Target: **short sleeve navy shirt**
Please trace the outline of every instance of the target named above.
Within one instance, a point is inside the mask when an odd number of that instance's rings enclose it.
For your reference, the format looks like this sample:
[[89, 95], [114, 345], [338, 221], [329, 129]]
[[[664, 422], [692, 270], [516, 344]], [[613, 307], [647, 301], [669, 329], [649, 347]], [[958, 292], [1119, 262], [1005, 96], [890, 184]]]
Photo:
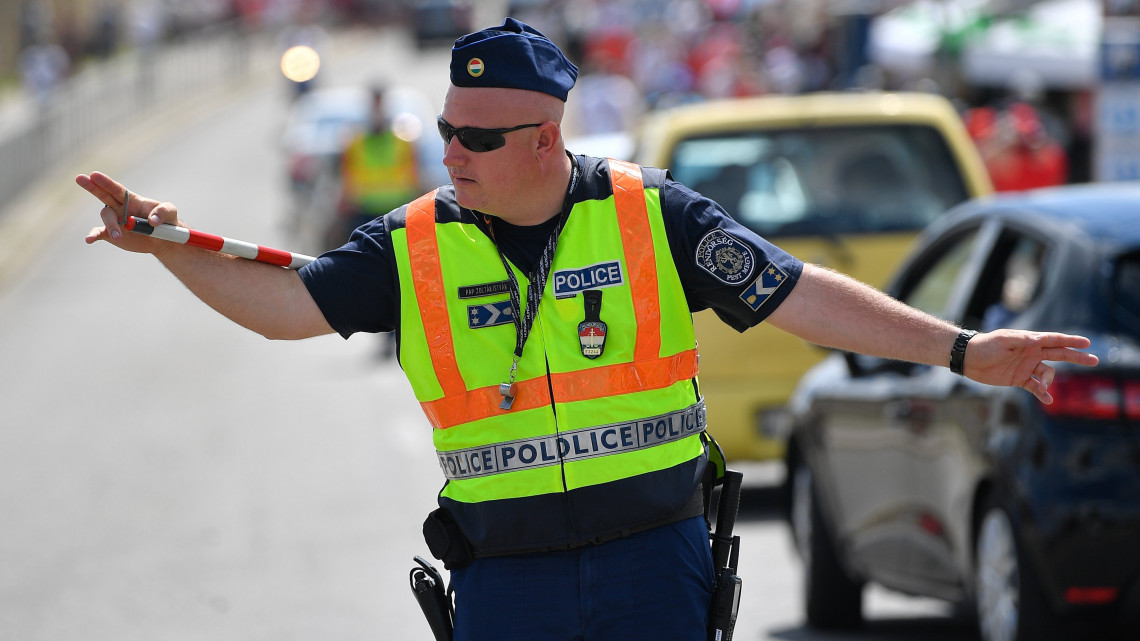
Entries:
[[[732, 219], [719, 205], [666, 176], [661, 191], [662, 212], [670, 249], [692, 312], [711, 308], [724, 322], [741, 332], [763, 321], [787, 296], [802, 272], [803, 263]], [[398, 330], [400, 300], [398, 273], [389, 233], [392, 216], [403, 216], [403, 208], [356, 229], [346, 244], [321, 256], [298, 272], [329, 324], [345, 338], [357, 332], [377, 332]], [[530, 272], [557, 222], [557, 217], [542, 225], [521, 227], [495, 220], [495, 236], [504, 255], [522, 269]], [[575, 155], [581, 174], [580, 184], [569, 193], [572, 202], [611, 193], [606, 160]], [[482, 228], [482, 216], [466, 210], [460, 212]]]

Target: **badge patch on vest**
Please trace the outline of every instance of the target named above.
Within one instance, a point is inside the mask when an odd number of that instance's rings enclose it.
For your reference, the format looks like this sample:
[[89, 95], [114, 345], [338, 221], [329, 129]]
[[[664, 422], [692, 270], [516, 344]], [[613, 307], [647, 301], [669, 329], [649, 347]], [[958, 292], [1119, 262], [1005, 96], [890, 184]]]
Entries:
[[714, 229], [706, 234], [699, 242], [695, 255], [697, 264], [703, 269], [719, 280], [730, 285], [736, 285], [744, 282], [752, 275], [754, 264], [754, 257], [750, 248], [743, 242], [719, 229]]
[[615, 260], [576, 269], [559, 270], [552, 273], [554, 294], [556, 298], [565, 298], [574, 296], [582, 291], [622, 285], [624, 280], [620, 261]]
[[593, 289], [583, 292], [583, 296], [585, 311], [585, 320], [579, 324], [578, 330], [581, 352], [584, 356], [590, 359], [595, 359], [601, 356], [604, 350], [608, 328], [605, 322], [601, 321], [600, 314], [602, 291]]
[[768, 263], [757, 278], [739, 297], [754, 311], [758, 311], [776, 290], [787, 281], [787, 274], [773, 263]]
[[509, 323], [513, 323], [514, 313], [510, 300], [468, 306], [468, 320], [470, 329], [486, 328]]
[[505, 294], [509, 292], [509, 281], [504, 280], [496, 282], [460, 287], [458, 289], [458, 297], [462, 299], [482, 297], [500, 294]]

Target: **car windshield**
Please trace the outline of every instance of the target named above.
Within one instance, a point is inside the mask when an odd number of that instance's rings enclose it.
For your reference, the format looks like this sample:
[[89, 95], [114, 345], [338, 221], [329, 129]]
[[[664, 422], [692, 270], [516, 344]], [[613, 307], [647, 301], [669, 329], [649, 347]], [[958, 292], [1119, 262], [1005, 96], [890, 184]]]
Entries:
[[829, 235], [920, 230], [951, 205], [967, 199], [966, 188], [948, 147], [934, 128], [916, 125], [827, 127], [722, 133], [715, 136], [686, 139], [677, 146], [669, 168], [675, 179], [721, 204], [731, 216], [763, 236]]

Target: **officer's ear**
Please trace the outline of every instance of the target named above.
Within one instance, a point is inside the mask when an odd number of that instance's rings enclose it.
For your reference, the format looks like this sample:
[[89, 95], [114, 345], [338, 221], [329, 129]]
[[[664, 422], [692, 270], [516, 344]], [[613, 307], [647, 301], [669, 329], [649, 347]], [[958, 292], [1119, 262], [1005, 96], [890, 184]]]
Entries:
[[560, 153], [559, 144], [561, 137], [561, 130], [559, 125], [553, 121], [547, 121], [538, 127], [535, 152], [537, 160], [541, 161], [546, 160], [553, 155]]

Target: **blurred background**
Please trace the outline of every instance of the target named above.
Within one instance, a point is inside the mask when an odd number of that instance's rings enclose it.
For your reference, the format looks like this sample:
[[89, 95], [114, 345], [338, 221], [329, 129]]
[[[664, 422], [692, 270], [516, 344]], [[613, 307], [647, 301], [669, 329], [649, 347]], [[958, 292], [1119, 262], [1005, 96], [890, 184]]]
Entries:
[[[1128, 2], [1099, 3], [1092, 0], [973, 0], [904, 2], [896, 0], [701, 0], [582, 2], [569, 5], [532, 0], [493, 1], [401, 0], [10, 0], [0, 5], [0, 88], [4, 103], [5, 159], [19, 155], [25, 162], [6, 162], [0, 193], [11, 194], [36, 173], [105, 127], [140, 115], [154, 103], [263, 70], [250, 68], [249, 56], [260, 47], [309, 46], [319, 54], [347, 32], [393, 28], [413, 33], [417, 47], [446, 43], [468, 28], [511, 14], [528, 21], [562, 45], [584, 71], [566, 128], [572, 136], [634, 131], [646, 112], [692, 101], [771, 94], [796, 94], [826, 90], [913, 89], [945, 95], [965, 114], [988, 159], [998, 157], [1017, 139], [1035, 138], [1028, 144], [1061, 150], [1040, 161], [1051, 173], [1037, 181], [1084, 182], [1093, 174], [1094, 101], [1105, 85], [1129, 79], [1127, 17], [1111, 18], [1106, 30], [1104, 11], [1128, 14]], [[7, 139], [27, 137], [33, 121], [55, 131], [51, 139], [20, 144]], [[1029, 178], [1002, 170], [998, 187], [1023, 188]], [[321, 74], [299, 83], [297, 94], [329, 82]], [[105, 94], [94, 102], [82, 87], [96, 83]], [[178, 66], [155, 76], [155, 64]], [[180, 53], [188, 59], [179, 66], [169, 60]], [[1111, 117], [1126, 117], [1123, 105]]]
[[[177, 203], [183, 218], [212, 233], [312, 254], [340, 245], [355, 225], [448, 180], [433, 122], [446, 90], [450, 46], [455, 37], [514, 15], [552, 37], [582, 69], [563, 123], [570, 151], [668, 166], [678, 179], [715, 195], [730, 213], [800, 256], [884, 285], [917, 235], [946, 209], [975, 197], [1051, 186], [1140, 180], [1140, 3], [1131, 0], [46, 0], [0, 0], [0, 571], [0, 640], [430, 638], [404, 582], [413, 554], [426, 554], [419, 527], [440, 486], [427, 426], [393, 357], [390, 337], [325, 338], [293, 344], [270, 344], [207, 310], [149, 259], [82, 244], [100, 209], [73, 181], [75, 173], [104, 170], [141, 194]], [[744, 598], [736, 639], [976, 639], [976, 624], [954, 604], [868, 586], [858, 632], [821, 632], [805, 623], [802, 566], [787, 525], [790, 491], [783, 444], [795, 418], [784, 407], [799, 377], [825, 353], [760, 333], [755, 347], [699, 317], [703, 377], [710, 394], [710, 421], [748, 480], [742, 518]], [[861, 191], [900, 196], [853, 214], [854, 192], [842, 191], [847, 156], [861, 158]]]
[[[295, 81], [294, 95], [341, 82], [316, 69], [340, 38], [393, 28], [413, 36], [417, 48], [445, 44], [474, 25], [493, 22], [506, 14], [522, 17], [561, 44], [584, 71], [566, 125], [570, 137], [635, 132], [647, 112], [701, 100], [838, 90], [915, 90], [939, 94], [953, 101], [969, 125], [1000, 190], [1059, 183], [1131, 176], [1133, 159], [1112, 135], [1094, 141], [1099, 125], [1125, 126], [1132, 96], [1118, 87], [1131, 81], [1134, 32], [1125, 17], [1105, 17], [1105, 11], [1129, 15], [1128, 2], [1099, 3], [1092, 0], [881, 0], [700, 0], [584, 2], [565, 5], [537, 0], [216, 0], [9, 0], [0, 7], [0, 102], [2, 106], [0, 193], [8, 201], [36, 176], [110, 128], [139, 118], [158, 106], [266, 71], [263, 65], [251, 66], [251, 57], [272, 48], [278, 55], [297, 45], [316, 52], [314, 77]], [[1017, 146], [1032, 147], [1032, 154], [1019, 154]], [[1106, 110], [1093, 109], [1097, 97]]]

